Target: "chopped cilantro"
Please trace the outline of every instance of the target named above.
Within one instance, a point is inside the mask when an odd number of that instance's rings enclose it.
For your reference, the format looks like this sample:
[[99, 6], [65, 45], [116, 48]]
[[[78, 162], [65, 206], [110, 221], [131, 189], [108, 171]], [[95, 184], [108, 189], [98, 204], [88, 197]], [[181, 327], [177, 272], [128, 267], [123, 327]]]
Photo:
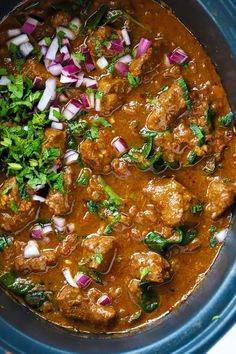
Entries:
[[96, 263], [100, 265], [103, 261], [103, 259], [104, 259], [102, 254], [100, 254], [102, 253], [98, 251], [100, 250], [96, 250], [95, 257]]
[[51, 46], [50, 45], [52, 41], [50, 37], [44, 37], [44, 40], [47, 46]]
[[7, 73], [7, 69], [5, 68], [0, 68], [0, 76], [5, 75], [9, 74]]
[[8, 194], [9, 192], [13, 187], [14, 186], [10, 185], [4, 189], [1, 194], [2, 196]]
[[234, 116], [232, 112], [229, 112], [228, 114], [219, 118], [219, 122], [221, 126], [226, 127], [228, 127], [231, 123], [233, 119], [233, 115]]
[[190, 129], [191, 129], [198, 140], [198, 145], [201, 146], [204, 144], [205, 140], [205, 136], [204, 132], [202, 128], [192, 123], [190, 125]]
[[132, 323], [138, 320], [138, 318], [139, 320], [142, 314], [142, 311], [140, 311], [142, 310], [138, 311], [132, 314], [129, 319], [128, 322], [131, 323]]
[[75, 52], [77, 53], [73, 53], [72, 55], [76, 60], [81, 61], [85, 61], [85, 55], [84, 54], [80, 52]]
[[187, 161], [189, 165], [192, 165], [196, 162], [197, 156], [196, 152], [193, 150], [191, 151], [190, 151], [187, 157]]
[[16, 214], [18, 212], [18, 208], [15, 202], [16, 201], [12, 201], [10, 204], [11, 210]]
[[204, 203], [198, 203], [200, 204], [192, 205], [191, 207], [191, 211], [193, 214], [197, 214], [203, 211], [205, 206]]
[[142, 80], [138, 77], [133, 76], [132, 73], [128, 72], [127, 79], [129, 83], [130, 86], [134, 88], [138, 87], [140, 85], [141, 81]]
[[214, 248], [215, 247], [217, 243], [215, 238], [215, 234], [217, 230], [216, 226], [212, 225], [209, 230], [210, 234], [211, 234], [210, 243], [211, 248]]
[[150, 273], [150, 269], [147, 267], [146, 267], [142, 269], [140, 273], [140, 280], [142, 280]]
[[191, 101], [190, 101], [188, 88], [186, 84], [186, 83], [183, 78], [180, 78], [177, 80], [181, 89], [182, 89], [185, 102], [187, 109], [190, 110], [191, 108]]

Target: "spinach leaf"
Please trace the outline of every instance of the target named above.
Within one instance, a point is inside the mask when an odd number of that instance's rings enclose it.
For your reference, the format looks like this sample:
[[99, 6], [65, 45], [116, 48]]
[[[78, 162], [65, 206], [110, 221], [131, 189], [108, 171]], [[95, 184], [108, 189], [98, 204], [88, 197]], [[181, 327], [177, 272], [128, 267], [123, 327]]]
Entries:
[[10, 235], [0, 235], [0, 252], [2, 252], [4, 250], [13, 243], [14, 238]]
[[140, 307], [147, 313], [151, 313], [152, 312], [158, 307], [160, 302], [159, 297], [154, 288], [150, 286], [150, 284], [146, 282], [140, 282], [139, 286], [140, 286], [142, 292], [141, 297], [139, 303]]
[[99, 182], [107, 195], [108, 195], [111, 201], [113, 201], [116, 206], [121, 206], [122, 204], [122, 202], [120, 198], [106, 182], [100, 175], [99, 178]]
[[187, 109], [190, 110], [191, 108], [191, 104], [192, 106], [191, 101], [189, 95], [188, 87], [187, 87], [186, 83], [183, 78], [180, 78], [177, 80], [181, 89], [182, 89], [185, 102]]
[[41, 290], [39, 291], [34, 291], [27, 293], [25, 297], [24, 298], [25, 301], [31, 308], [38, 309], [46, 302], [51, 301], [51, 300], [53, 293], [52, 291]]
[[87, 186], [92, 175], [92, 171], [88, 168], [82, 168], [77, 179], [77, 183], [82, 186]]
[[230, 126], [231, 122], [232, 124], [233, 118], [234, 116], [232, 112], [229, 112], [228, 114], [219, 118], [219, 122], [221, 126], [226, 127]]
[[100, 25], [104, 17], [108, 12], [108, 6], [106, 5], [102, 5], [96, 12], [89, 17], [85, 24], [85, 27], [89, 29], [94, 30]]
[[190, 129], [191, 129], [198, 140], [198, 145], [201, 146], [204, 144], [205, 140], [205, 134], [202, 128], [192, 123], [190, 125]]
[[26, 295], [35, 285], [34, 284], [30, 279], [21, 278], [16, 276], [15, 274], [10, 272], [5, 272], [7, 273], [2, 273], [0, 276], [0, 284], [15, 294], [15, 295], [22, 296]]

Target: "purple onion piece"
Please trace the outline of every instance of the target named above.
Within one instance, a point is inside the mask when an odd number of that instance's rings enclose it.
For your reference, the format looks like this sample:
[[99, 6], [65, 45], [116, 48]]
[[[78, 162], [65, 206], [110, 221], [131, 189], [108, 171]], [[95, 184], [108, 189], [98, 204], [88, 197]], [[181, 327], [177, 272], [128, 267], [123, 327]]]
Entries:
[[139, 43], [137, 51], [137, 55], [136, 57], [138, 58], [145, 54], [148, 50], [151, 47], [152, 43], [150, 40], [143, 38], [142, 37]]

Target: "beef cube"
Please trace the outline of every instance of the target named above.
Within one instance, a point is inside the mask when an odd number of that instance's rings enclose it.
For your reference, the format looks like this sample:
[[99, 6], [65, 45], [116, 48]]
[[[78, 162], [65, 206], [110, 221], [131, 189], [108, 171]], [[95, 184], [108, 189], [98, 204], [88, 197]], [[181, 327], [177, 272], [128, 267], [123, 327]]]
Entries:
[[67, 26], [71, 20], [72, 19], [70, 14], [64, 11], [58, 11], [55, 15], [51, 17], [51, 25], [55, 28], [59, 27], [60, 26]]
[[74, 196], [71, 192], [75, 186], [76, 175], [75, 170], [72, 166], [67, 166], [62, 173], [63, 173], [63, 183], [64, 191], [63, 193], [58, 190], [50, 190], [48, 195], [46, 198], [45, 204], [48, 205], [50, 212], [54, 214], [55, 215], [61, 215], [69, 213], [72, 208]]
[[[55, 77], [47, 71], [45, 67], [35, 59], [27, 59], [23, 67], [22, 74], [22, 75], [27, 77], [33, 81], [36, 78], [34, 77], [39, 77], [41, 78], [43, 83], [45, 83], [46, 80], [50, 78], [54, 78], [55, 80]], [[57, 84], [57, 86], [61, 86], [60, 80], [56, 78]]]
[[210, 216], [213, 220], [214, 220], [220, 217], [224, 212], [226, 210], [234, 203], [234, 201], [236, 193], [236, 187], [229, 183], [224, 183], [223, 179], [216, 177], [210, 183], [207, 190], [207, 197], [208, 203], [206, 207], [206, 211]]
[[0, 188], [0, 224], [3, 229], [10, 232], [13, 232], [25, 226], [35, 218], [37, 209], [37, 203], [33, 201], [29, 195], [27, 199], [22, 199], [20, 193], [17, 181], [15, 177], [6, 179]]
[[145, 54], [138, 58], [134, 58], [131, 62], [129, 68], [129, 72], [135, 77], [142, 75], [144, 72], [145, 74], [145, 67], [150, 61], [152, 54], [152, 48], [149, 48], [147, 52]]
[[65, 151], [66, 139], [66, 133], [63, 131], [51, 128], [47, 128], [45, 131], [44, 136], [43, 146], [42, 151], [43, 152], [47, 149], [55, 148], [59, 149], [60, 155], [59, 153], [59, 157], [55, 160], [55, 164], [59, 164], [60, 162], [60, 158], [64, 155]]
[[54, 250], [47, 249], [40, 251], [40, 255], [39, 257], [31, 258], [26, 258], [22, 255], [17, 256], [15, 259], [15, 267], [16, 271], [26, 274], [33, 272], [37, 273], [40, 272], [46, 272], [48, 268], [48, 267], [52, 267], [56, 265], [57, 261], [57, 259], [56, 254]]
[[177, 117], [181, 115], [186, 109], [186, 105], [183, 91], [178, 82], [175, 82], [170, 88], [161, 94], [158, 98], [157, 103], [154, 109], [148, 117], [147, 120], [147, 127], [152, 130], [159, 131], [164, 131], [172, 126]]
[[[167, 260], [158, 254], [153, 252], [138, 252], [131, 255], [130, 267], [130, 271], [132, 276], [137, 279], [141, 279], [145, 281], [151, 282], [162, 283], [170, 279], [171, 275], [171, 269], [170, 265]], [[142, 273], [145, 269], [147, 271], [146, 275], [142, 277]]]
[[95, 270], [103, 273], [107, 272], [112, 262], [115, 252], [116, 248], [115, 241], [114, 237], [108, 236], [100, 236], [95, 235], [87, 237], [82, 243], [83, 249], [83, 258], [81, 263], [85, 263], [89, 267]]
[[101, 78], [98, 84], [100, 92], [101, 91], [104, 93], [102, 101], [102, 106], [101, 108], [103, 113], [107, 114], [111, 112], [120, 106], [121, 106], [125, 98], [127, 93], [131, 90], [126, 79], [118, 78], [114, 78], [110, 75]]
[[148, 185], [144, 190], [150, 198], [152, 202], [156, 202], [155, 203], [157, 210], [160, 214], [162, 219], [166, 226], [174, 227], [191, 223], [194, 221], [194, 216], [191, 212], [191, 205], [195, 199], [193, 195], [181, 184], [172, 178], [164, 178], [162, 179], [154, 179], [150, 181]]
[[64, 238], [58, 249], [60, 255], [67, 257], [68, 256], [76, 249], [78, 242], [78, 236], [75, 234], [68, 234], [65, 239]]
[[111, 40], [111, 36], [114, 35], [118, 38], [120, 37], [120, 31], [114, 29], [108, 26], [100, 26], [99, 28], [90, 35], [88, 41], [87, 40], [87, 45], [91, 53], [94, 57], [99, 57], [101, 56], [112, 57], [118, 54], [116, 52], [109, 49], [107, 47], [105, 44]]
[[138, 304], [140, 301], [142, 294], [142, 292], [140, 286], [139, 287], [140, 281], [137, 279], [133, 279], [129, 282], [128, 287], [128, 289], [129, 295], [132, 301], [136, 304]]
[[90, 289], [87, 295], [81, 288], [73, 288], [67, 284], [60, 292], [57, 297], [57, 301], [59, 306], [60, 311], [67, 317], [72, 318], [78, 320], [92, 322], [90, 323], [104, 325], [109, 324], [110, 321], [113, 320], [116, 314], [114, 308], [110, 305], [104, 306], [98, 305], [97, 301], [101, 294], [101, 293], [94, 289]]
[[92, 169], [96, 173], [109, 173], [111, 170], [111, 163], [114, 158], [117, 157], [117, 152], [111, 144], [114, 135], [110, 129], [106, 128], [107, 129], [100, 130], [98, 139], [92, 141], [87, 139], [81, 142], [80, 147], [80, 153], [82, 161]]

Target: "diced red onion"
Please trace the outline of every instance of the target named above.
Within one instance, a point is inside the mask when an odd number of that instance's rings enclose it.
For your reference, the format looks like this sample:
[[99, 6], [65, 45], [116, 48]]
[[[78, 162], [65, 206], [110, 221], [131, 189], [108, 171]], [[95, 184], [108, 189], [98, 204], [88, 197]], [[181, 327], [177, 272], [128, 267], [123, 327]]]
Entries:
[[66, 84], [73, 83], [77, 82], [78, 79], [77, 76], [73, 75], [68, 76], [62, 75], [61, 74], [60, 81], [60, 82]]
[[42, 45], [44, 46], [40, 46], [40, 53], [44, 56], [47, 54], [48, 48], [49, 47]]
[[108, 44], [108, 49], [117, 53], [121, 52], [125, 49], [124, 48], [122, 41], [118, 38], [116, 39], [111, 41], [109, 45]]
[[104, 306], [111, 304], [109, 303], [111, 302], [109, 297], [107, 297], [109, 296], [105, 294], [101, 296], [97, 301], [98, 304]]
[[56, 33], [61, 32], [63, 32], [65, 35], [65, 37], [71, 40], [75, 39], [75, 33], [73, 32], [69, 29], [65, 27], [59, 26], [56, 31], [58, 32]]
[[78, 79], [76, 83], [76, 86], [77, 88], [81, 86], [83, 82], [84, 78], [84, 73], [79, 73], [77, 77], [78, 77]]
[[64, 157], [65, 163], [65, 165], [69, 165], [77, 161], [79, 156], [79, 155], [76, 151], [72, 150], [68, 150], [65, 155]]
[[64, 46], [65, 45], [69, 47], [70, 46], [70, 42], [69, 39], [64, 37], [62, 40], [62, 45]]
[[7, 42], [7, 43], [9, 47], [11, 43], [16, 45], [17, 46], [18, 46], [24, 43], [29, 42], [29, 38], [27, 34], [22, 34], [12, 39]]
[[44, 203], [46, 199], [44, 197], [36, 195], [33, 195], [32, 199], [35, 201], [37, 201], [41, 203]]
[[215, 234], [215, 238], [217, 239], [219, 243], [223, 243], [227, 235], [228, 230], [226, 229], [223, 230]]
[[9, 37], [13, 37], [17, 36], [21, 34], [21, 30], [18, 28], [14, 29], [11, 29], [7, 31]]
[[39, 225], [34, 226], [31, 230], [31, 237], [35, 239], [42, 239], [43, 237], [43, 230], [41, 226]]
[[52, 232], [53, 232], [53, 228], [52, 228], [51, 224], [45, 224], [42, 229], [43, 235], [46, 235]]
[[59, 113], [60, 113], [60, 109], [57, 107], [50, 107], [49, 115], [48, 119], [49, 117], [49, 120], [57, 122], [59, 121], [57, 117], [55, 117], [54, 112], [55, 111]]
[[57, 170], [58, 170], [60, 166], [58, 165], [54, 165], [48, 170], [50, 171], [57, 172]]
[[89, 48], [83, 47], [82, 50], [82, 52], [85, 56], [85, 67], [88, 72], [90, 72], [94, 70], [95, 68], [95, 66], [91, 55], [88, 49]]
[[59, 44], [57, 36], [52, 40], [52, 41], [49, 47], [46, 55], [46, 59], [53, 60], [55, 60], [56, 56], [57, 53], [59, 48]]
[[68, 65], [64, 67], [63, 67], [62, 71], [62, 75], [67, 76], [72, 76], [78, 73], [80, 70], [77, 66], [73, 65]]
[[78, 288], [78, 286], [72, 276], [71, 273], [70, 269], [67, 267], [63, 269], [62, 268], [62, 272], [68, 284], [75, 288]]
[[24, 43], [19, 46], [20, 53], [21, 53], [23, 57], [27, 57], [34, 49], [33, 45], [29, 42], [25, 43]]
[[128, 150], [128, 146], [125, 140], [121, 137], [115, 137], [112, 141], [111, 143], [114, 148], [116, 149], [119, 154], [119, 156], [120, 156], [127, 152]]
[[44, 37], [43, 39], [41, 39], [38, 43], [39, 46], [44, 46], [48, 47], [48, 45]]
[[80, 99], [84, 107], [84, 108], [89, 109], [90, 107], [90, 102], [88, 96], [84, 93], [80, 95]]
[[60, 53], [64, 54], [63, 61], [66, 61], [70, 59], [71, 58], [69, 50], [67, 46], [65, 45], [60, 49]]
[[11, 82], [7, 76], [1, 76], [0, 81], [0, 86], [6, 86], [10, 84]]
[[122, 62], [119, 61], [115, 63], [115, 67], [118, 72], [123, 76], [127, 76], [129, 70], [128, 65]]
[[51, 74], [55, 76], [59, 76], [61, 73], [63, 69], [61, 64], [60, 63], [57, 63], [50, 65], [47, 67], [47, 71], [51, 73]]
[[66, 222], [65, 218], [57, 216], [53, 216], [52, 220], [53, 220], [55, 227], [58, 228], [58, 227], [61, 228], [65, 227]]
[[63, 130], [64, 126], [63, 127], [63, 123], [57, 122], [52, 122], [51, 125], [52, 128], [55, 129], [59, 130]]
[[188, 61], [188, 55], [179, 47], [178, 47], [171, 53], [167, 54], [167, 58], [170, 64], [177, 64], [182, 65]]
[[151, 47], [152, 43], [150, 40], [143, 38], [142, 37], [139, 43], [137, 51], [137, 55], [136, 57], [138, 58], [145, 54], [150, 47]]
[[79, 272], [79, 274], [78, 272], [74, 278], [75, 281], [78, 286], [82, 288], [85, 288], [89, 286], [92, 280], [91, 279], [89, 276], [83, 273]]
[[95, 104], [95, 110], [96, 112], [100, 112], [101, 110], [101, 99], [97, 98], [96, 97]]
[[123, 28], [121, 31], [122, 36], [124, 41], [127, 46], [129, 46], [131, 43], [130, 37], [126, 28]]
[[81, 27], [81, 23], [80, 19], [76, 17], [77, 18], [71, 19], [73, 20], [69, 23], [77, 27], [76, 31], [75, 29], [74, 31], [72, 28], [73, 32], [77, 33], [80, 27]]
[[46, 69], [50, 66], [53, 61], [52, 61], [48, 59], [44, 59], [44, 64]]
[[24, 258], [35, 258], [40, 256], [40, 254], [37, 242], [34, 240], [30, 240], [26, 246], [24, 250]]
[[60, 63], [61, 64], [64, 60], [64, 54], [59, 52], [58, 52], [55, 59], [55, 63]]
[[78, 101], [74, 99], [72, 99], [67, 105], [63, 112], [63, 116], [68, 120], [72, 119], [79, 111], [80, 110], [82, 106], [81, 102]]
[[103, 56], [102, 57], [98, 59], [96, 63], [97, 63], [97, 66], [101, 69], [103, 69], [107, 67], [109, 63], [108, 63], [107, 59]]
[[23, 32], [30, 35], [31, 34], [34, 32], [37, 26], [38, 22], [37, 20], [31, 17], [28, 17], [26, 21], [23, 25], [21, 29], [22, 31]]
[[89, 88], [97, 89], [98, 87], [97, 80], [88, 78], [84, 78], [83, 81], [83, 85], [84, 83], [86, 87]]
[[119, 62], [121, 62], [125, 64], [129, 64], [132, 60], [132, 59], [131, 55], [128, 54], [124, 56], [120, 58], [119, 57]]
[[41, 111], [42, 111], [48, 108], [50, 104], [50, 102], [54, 101], [56, 98], [56, 80], [52, 78], [49, 78], [46, 82], [46, 87], [40, 100], [37, 106], [37, 108]]
[[66, 225], [66, 227], [69, 233], [73, 232], [75, 229], [75, 224], [74, 223], [70, 223]]

